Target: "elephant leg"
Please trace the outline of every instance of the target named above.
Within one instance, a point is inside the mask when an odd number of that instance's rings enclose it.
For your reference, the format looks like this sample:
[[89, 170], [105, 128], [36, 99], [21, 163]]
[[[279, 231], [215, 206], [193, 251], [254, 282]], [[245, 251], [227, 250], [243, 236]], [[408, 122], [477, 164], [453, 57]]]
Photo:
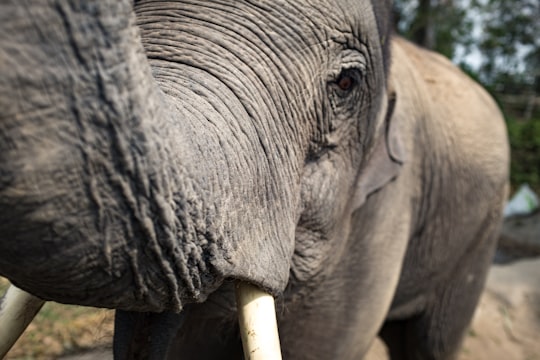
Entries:
[[[115, 359], [122, 360], [146, 359], [151, 360], [174, 359], [195, 359], [200, 360], [221, 358], [230, 359], [242, 359], [243, 355], [238, 326], [231, 327], [220, 323], [219, 319], [207, 319], [200, 314], [204, 311], [195, 310], [194, 314], [187, 309], [183, 313], [179, 314], [167, 312], [158, 314], [129, 312], [116, 310], [115, 331], [113, 349]], [[195, 327], [200, 331], [194, 337], [191, 333]], [[189, 304], [187, 308], [193, 307]]]
[[462, 259], [458, 262], [453, 270], [449, 272], [450, 276], [440, 282], [421, 311], [410, 318], [385, 323], [379, 334], [389, 348], [389, 353], [392, 360], [401, 359], [438, 359], [442, 360], [455, 358], [457, 355], [483, 289], [488, 270], [493, 257], [498, 231], [498, 226], [493, 226], [492, 230], [481, 236], [480, 241], [475, 242], [475, 247], [464, 252]]
[[115, 316], [115, 329], [113, 349], [115, 359], [122, 360], [141, 358], [152, 360], [157, 360], [165, 358], [170, 344], [183, 322], [184, 314], [177, 314], [169, 312], [159, 313], [140, 313], [117, 310]]

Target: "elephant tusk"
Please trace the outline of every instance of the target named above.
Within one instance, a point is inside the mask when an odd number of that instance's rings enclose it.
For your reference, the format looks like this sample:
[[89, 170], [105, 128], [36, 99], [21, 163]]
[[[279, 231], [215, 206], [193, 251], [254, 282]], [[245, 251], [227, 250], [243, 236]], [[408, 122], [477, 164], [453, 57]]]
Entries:
[[239, 282], [236, 287], [236, 298], [238, 311], [240, 330], [243, 345], [245, 360], [282, 360], [278, 331], [274, 299], [271, 295], [252, 285], [243, 282]]
[[36, 315], [43, 305], [45, 301], [38, 298], [12, 285], [11, 285], [2, 299], [0, 299], [0, 360], [4, 357], [26, 328]]

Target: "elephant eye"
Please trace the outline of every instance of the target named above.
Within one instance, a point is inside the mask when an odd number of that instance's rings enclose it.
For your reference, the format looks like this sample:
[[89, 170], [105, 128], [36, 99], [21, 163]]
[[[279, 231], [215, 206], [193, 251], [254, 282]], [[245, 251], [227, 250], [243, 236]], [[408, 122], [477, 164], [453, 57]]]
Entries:
[[336, 82], [336, 84], [340, 90], [345, 91], [349, 91], [355, 85], [355, 81], [353, 77], [349, 75], [345, 74], [343, 75], [342, 73]]
[[347, 49], [341, 52], [329, 72], [327, 80], [327, 86], [330, 91], [331, 98], [340, 99], [344, 100], [360, 92], [356, 90], [362, 88], [364, 83], [364, 76], [366, 72], [367, 62], [366, 58], [361, 51]]
[[340, 96], [346, 96], [350, 94], [354, 88], [359, 82], [360, 75], [356, 69], [346, 69], [341, 71], [341, 72], [337, 77], [331, 84]]

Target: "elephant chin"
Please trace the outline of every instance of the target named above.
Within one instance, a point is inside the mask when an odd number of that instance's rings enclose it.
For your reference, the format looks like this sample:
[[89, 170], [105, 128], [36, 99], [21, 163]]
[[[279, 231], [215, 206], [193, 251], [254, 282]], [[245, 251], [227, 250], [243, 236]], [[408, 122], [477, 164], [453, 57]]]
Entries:
[[[275, 309], [275, 305], [273, 296], [250, 284], [243, 282], [239, 282], [236, 286], [236, 299], [238, 310], [239, 324], [244, 352], [246, 359], [257, 360], [281, 360], [281, 353]], [[0, 302], [0, 358], [4, 357], [42, 307], [44, 301], [12, 285]], [[165, 354], [167, 350], [156, 346], [156, 351]], [[160, 339], [161, 344], [169, 342]]]

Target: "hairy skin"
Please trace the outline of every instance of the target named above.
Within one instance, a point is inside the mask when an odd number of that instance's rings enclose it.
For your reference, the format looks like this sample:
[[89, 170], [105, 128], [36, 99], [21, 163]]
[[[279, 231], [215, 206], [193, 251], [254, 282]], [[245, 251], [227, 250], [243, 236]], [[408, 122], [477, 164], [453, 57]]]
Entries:
[[252, 282], [277, 296], [279, 328], [284, 359], [356, 359], [362, 357], [377, 334], [383, 337], [394, 358], [448, 359], [455, 355], [481, 292], [500, 221], [508, 174], [508, 146], [501, 114], [485, 92], [441, 57], [390, 36], [390, 3], [363, 0], [313, 3], [262, 1], [135, 1], [27, 2], [14, 0], [0, 5], [0, 274], [42, 299], [117, 309], [114, 353], [117, 358], [158, 358], [209, 359], [242, 357], [233, 292], [234, 279]]

